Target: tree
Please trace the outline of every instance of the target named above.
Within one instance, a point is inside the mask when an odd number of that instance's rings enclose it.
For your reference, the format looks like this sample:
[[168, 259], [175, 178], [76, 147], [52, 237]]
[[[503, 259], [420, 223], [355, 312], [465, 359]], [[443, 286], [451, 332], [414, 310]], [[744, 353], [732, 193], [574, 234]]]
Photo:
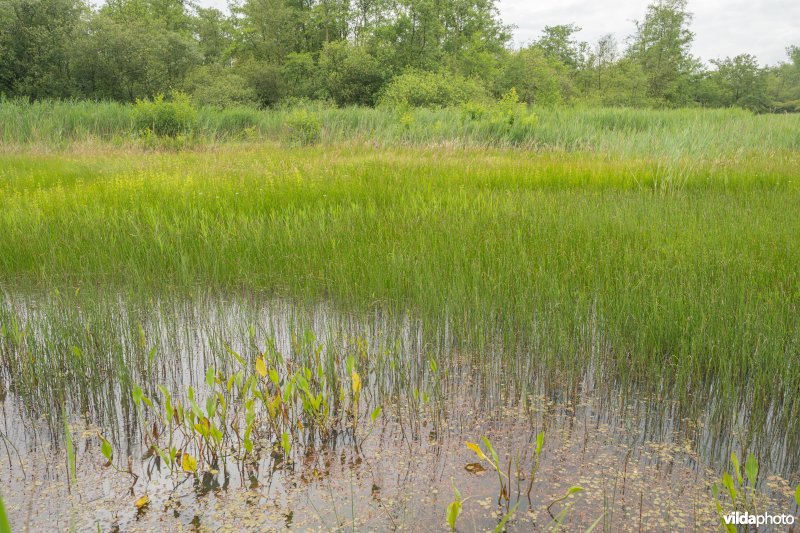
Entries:
[[584, 66], [586, 57], [588, 52], [588, 43], [579, 41], [574, 38], [575, 34], [581, 31], [581, 28], [573, 24], [566, 25], [546, 26], [541, 37], [534, 42], [534, 46], [541, 48], [545, 55], [562, 63], [571, 69], [576, 70]]
[[698, 70], [700, 64], [689, 54], [694, 35], [689, 29], [692, 16], [686, 9], [687, 0], [659, 0], [648, 6], [644, 20], [636, 22], [637, 32], [632, 36], [628, 56], [640, 64], [648, 79], [648, 96], [656, 101], [671, 105], [686, 105], [689, 101], [691, 76]]
[[75, 79], [73, 68], [75, 43], [81, 38], [88, 9], [80, 0], [5, 0], [0, 8], [0, 83], [0, 94], [11, 96], [27, 96], [34, 99], [68, 97], [75, 95]]
[[780, 112], [800, 112], [800, 46], [790, 46], [786, 49], [789, 60], [767, 71], [765, 75], [767, 96], [770, 101], [770, 106], [772, 110]]
[[371, 106], [376, 103], [379, 91], [388, 78], [388, 73], [383, 65], [378, 62], [364, 47], [353, 45], [345, 41], [338, 41], [325, 44], [320, 54], [319, 67], [323, 87], [339, 106], [354, 105], [366, 105]]
[[190, 71], [201, 63], [201, 58], [197, 43], [186, 25], [190, 19], [185, 12], [182, 16], [177, 9], [183, 9], [183, 4], [175, 0], [157, 3], [145, 0], [112, 0], [92, 18], [87, 36], [82, 40], [76, 63], [80, 92], [94, 97], [128, 101], [144, 98], [182, 88]]
[[534, 45], [514, 53], [509, 56], [498, 81], [497, 93], [504, 93], [512, 89], [516, 91], [521, 101], [531, 104], [544, 105], [553, 105], [561, 103], [570, 97], [573, 89], [568, 67], [553, 57], [548, 57], [540, 47]]
[[714, 95], [718, 100], [713, 105], [725, 107], [736, 106], [755, 111], [764, 111], [768, 106], [765, 73], [759, 66], [755, 57], [749, 54], [741, 54], [732, 59], [728, 58], [721, 60], [712, 60], [711, 63], [716, 66], [716, 70], [708, 75], [709, 80], [715, 87]]

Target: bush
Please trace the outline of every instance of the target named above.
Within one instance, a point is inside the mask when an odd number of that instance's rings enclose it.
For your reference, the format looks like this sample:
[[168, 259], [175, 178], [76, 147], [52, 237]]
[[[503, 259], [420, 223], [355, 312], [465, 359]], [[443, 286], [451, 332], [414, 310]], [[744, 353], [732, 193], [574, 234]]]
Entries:
[[320, 141], [321, 133], [321, 124], [318, 116], [306, 109], [296, 109], [288, 115], [286, 122], [289, 134], [289, 139], [292, 144], [305, 145], [315, 144]]
[[344, 41], [326, 43], [319, 57], [319, 69], [323, 88], [339, 106], [347, 106], [354, 105], [371, 106], [375, 104], [377, 96], [387, 77], [386, 67], [373, 56], [369, 52], [366, 47], [353, 45]]
[[158, 94], [151, 100], [137, 100], [134, 109], [134, 122], [137, 129], [143, 135], [153, 135], [157, 137], [166, 137], [175, 138], [188, 135], [196, 119], [196, 109], [192, 106], [189, 96], [180, 92], [173, 92], [169, 100], [165, 100], [164, 94]]
[[445, 72], [436, 73], [412, 70], [394, 78], [387, 86], [380, 99], [380, 104], [392, 107], [404, 106], [438, 108], [456, 106], [463, 104], [471, 100], [478, 101], [486, 98], [486, 91], [478, 81]]
[[254, 106], [259, 102], [254, 90], [248, 86], [245, 78], [237, 74], [230, 69], [219, 67], [201, 67], [193, 72], [186, 84], [192, 96], [194, 103], [201, 107], [207, 107], [228, 108], [244, 106]]

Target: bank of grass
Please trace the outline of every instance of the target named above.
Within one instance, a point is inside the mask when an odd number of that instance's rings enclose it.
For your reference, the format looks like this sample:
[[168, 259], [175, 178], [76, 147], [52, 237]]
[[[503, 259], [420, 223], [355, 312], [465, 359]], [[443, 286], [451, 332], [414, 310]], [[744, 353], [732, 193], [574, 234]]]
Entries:
[[6, 291], [35, 290], [96, 291], [99, 298], [110, 289], [154, 295], [203, 291], [240, 292], [333, 302], [344, 309], [361, 310], [374, 305], [412, 313], [434, 330], [446, 324], [457, 344], [475, 350], [499, 337], [513, 346], [524, 346], [544, 365], [580, 374], [593, 359], [607, 380], [641, 384], [685, 400], [708, 395], [716, 401], [748, 410], [749, 424], [781, 411], [790, 426], [798, 410], [800, 334], [800, 155], [789, 151], [712, 160], [613, 158], [597, 154], [486, 149], [326, 146], [295, 148], [259, 143], [177, 153], [103, 149], [46, 155], [30, 153], [0, 156], [0, 282]]
[[[702, 109], [660, 110], [609, 108], [530, 108], [537, 120], [520, 120], [511, 126], [491, 119], [484, 106], [433, 110], [425, 109], [380, 109], [358, 108], [338, 109], [311, 102], [302, 107], [319, 127], [319, 134], [311, 137], [323, 144], [336, 145], [344, 143], [379, 147], [424, 146], [519, 147], [541, 151], [587, 151], [615, 157], [634, 157], [689, 158], [711, 160], [754, 153], [762, 156], [800, 149], [800, 115], [756, 115], [740, 110], [706, 110]], [[0, 145], [7, 150], [25, 146], [51, 150], [63, 150], [77, 143], [109, 143], [119, 146], [142, 144], [141, 135], [137, 131], [133, 105], [106, 102], [29, 102], [0, 100]], [[266, 141], [293, 144], [291, 122], [297, 108], [262, 110], [249, 108], [227, 109], [200, 108], [181, 146], [198, 146], [218, 143]]]

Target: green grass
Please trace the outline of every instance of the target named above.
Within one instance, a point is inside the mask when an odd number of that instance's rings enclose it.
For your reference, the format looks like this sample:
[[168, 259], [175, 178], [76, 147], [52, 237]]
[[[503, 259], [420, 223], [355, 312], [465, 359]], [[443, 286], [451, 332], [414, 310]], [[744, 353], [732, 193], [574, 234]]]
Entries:
[[[309, 111], [321, 122], [321, 143], [380, 146], [516, 146], [551, 151], [589, 151], [612, 157], [659, 157], [670, 161], [684, 158], [710, 160], [754, 154], [761, 158], [800, 149], [800, 118], [796, 115], [755, 115], [739, 110], [657, 110], [598, 108], [532, 109], [539, 119], [535, 124], [519, 123], [507, 127], [487, 119], [469, 120], [461, 109], [403, 110], [357, 108], [336, 109], [310, 103]], [[133, 106], [106, 102], [28, 102], [0, 100], [0, 144], [13, 147], [24, 145], [51, 150], [64, 148], [76, 143], [111, 143], [124, 147], [139, 142], [134, 122]], [[221, 110], [203, 107], [199, 112], [189, 134], [190, 142], [204, 144], [234, 141], [266, 140], [284, 142], [293, 141], [288, 126], [293, 109], [261, 110], [246, 108]]]
[[[488, 123], [463, 123], [459, 110], [415, 110], [411, 123], [386, 110], [316, 110], [323, 128], [320, 146], [287, 147], [284, 124], [288, 111], [200, 111], [194, 150], [145, 152], [135, 143], [128, 108], [114, 104], [1, 103], [0, 136], [8, 149], [0, 158], [0, 285], [7, 294], [59, 290], [61, 295], [29, 341], [50, 354], [89, 344], [94, 360], [60, 361], [63, 373], [91, 381], [97, 367], [129, 384], [123, 344], [110, 350], [82, 339], [81, 320], [115, 333], [112, 292], [138, 304], [133, 316], [164, 296], [208, 293], [329, 302], [350, 313], [379, 307], [420, 320], [429, 338], [440, 342], [446, 325], [449, 342], [481, 359], [499, 341], [506, 349], [495, 364], [506, 370], [491, 376], [531, 376], [512, 369], [535, 367], [549, 370], [549, 378], [577, 383], [589, 368], [610, 388], [635, 387], [700, 408], [721, 407], [727, 420], [719, 431], [730, 431], [740, 415], [749, 429], [778, 424], [786, 434], [785, 448], [800, 442], [796, 391], [800, 389], [800, 173], [800, 116], [758, 116], [730, 111], [539, 110], [540, 122], [524, 131], [492, 131]], [[0, 305], [0, 334], [10, 340], [17, 321], [36, 321]], [[46, 359], [21, 360], [20, 369], [49, 364]], [[46, 344], [47, 331], [73, 340]], [[214, 145], [215, 141], [247, 137], [247, 141]], [[24, 382], [34, 390], [39, 369]], [[57, 125], [71, 115], [72, 126]]]
[[760, 414], [777, 407], [796, 413], [794, 392], [800, 387], [800, 369], [793, 361], [800, 348], [798, 305], [800, 301], [800, 184], [796, 156], [685, 164], [636, 159], [613, 161], [594, 155], [485, 150], [326, 148], [284, 149], [255, 144], [212, 152], [170, 153], [104, 152], [84, 154], [3, 156], [0, 174], [0, 279], [6, 290], [109, 287], [149, 293], [200, 290], [243, 291], [333, 302], [351, 310], [376, 304], [412, 312], [434, 328], [447, 319], [461, 345], [476, 347], [496, 336], [535, 347], [542, 363], [573, 369], [584, 368], [590, 354], [599, 354], [616, 379], [656, 386], [664, 380], [683, 398], [714, 385], [718, 400], [750, 403]]

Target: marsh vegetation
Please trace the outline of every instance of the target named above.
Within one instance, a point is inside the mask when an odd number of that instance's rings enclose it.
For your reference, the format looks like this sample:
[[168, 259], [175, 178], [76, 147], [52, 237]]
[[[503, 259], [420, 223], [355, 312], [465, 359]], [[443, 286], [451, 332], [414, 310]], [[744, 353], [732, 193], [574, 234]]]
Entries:
[[[116, 104], [2, 104], [0, 175], [0, 447], [5, 506], [12, 524], [59, 528], [250, 527], [418, 528], [421, 523], [466, 529], [719, 528], [718, 509], [749, 508], [792, 514], [800, 464], [797, 392], [800, 388], [800, 180], [800, 123], [796, 116], [757, 116], [741, 111], [531, 110], [508, 100], [491, 106], [404, 111], [314, 108], [267, 111], [198, 110], [182, 143], [143, 137], [133, 109]], [[297, 129], [312, 128], [318, 134], [298, 139]], [[731, 466], [731, 451], [743, 464]]]

